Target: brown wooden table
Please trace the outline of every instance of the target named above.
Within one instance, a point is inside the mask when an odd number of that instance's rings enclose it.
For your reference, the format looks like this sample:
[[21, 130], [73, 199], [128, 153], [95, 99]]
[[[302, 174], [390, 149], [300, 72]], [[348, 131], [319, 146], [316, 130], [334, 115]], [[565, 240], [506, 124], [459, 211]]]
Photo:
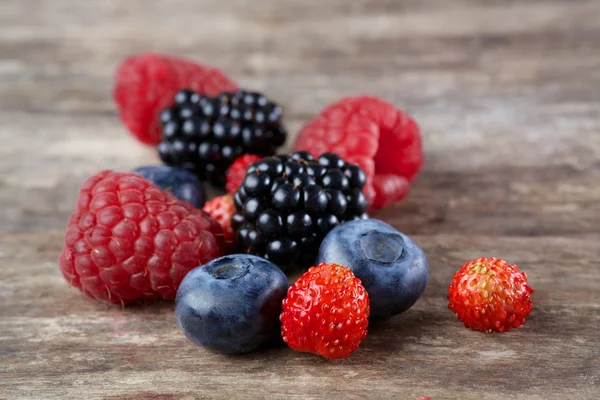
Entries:
[[[2, 0], [0, 10], [0, 398], [51, 399], [337, 398], [460, 399], [599, 399], [600, 392], [600, 2], [580, 0], [440, 0], [150, 1]], [[128, 54], [149, 50], [179, 54], [216, 65], [247, 87], [260, 90], [284, 104], [289, 131], [294, 132], [325, 105], [345, 95], [368, 93], [380, 96], [411, 112], [422, 126], [427, 163], [405, 202], [374, 214], [415, 238], [426, 250], [431, 266], [430, 284], [421, 300], [407, 313], [371, 327], [369, 337], [350, 359], [335, 362], [277, 347], [238, 357], [217, 356], [192, 345], [177, 328], [171, 302], [120, 309], [93, 302], [68, 286], [56, 268], [65, 224], [84, 177], [104, 168], [123, 169], [158, 161], [154, 151], [133, 141], [119, 122], [111, 96], [114, 66]], [[534, 290], [534, 310], [524, 326], [507, 334], [485, 334], [465, 329], [447, 308], [446, 291], [452, 273], [469, 258], [494, 255], [516, 263], [528, 274]]]

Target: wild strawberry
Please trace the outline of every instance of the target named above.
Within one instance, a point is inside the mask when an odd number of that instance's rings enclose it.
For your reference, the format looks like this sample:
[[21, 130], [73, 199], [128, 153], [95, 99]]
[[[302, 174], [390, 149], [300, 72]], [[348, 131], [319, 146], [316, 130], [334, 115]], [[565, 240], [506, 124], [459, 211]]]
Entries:
[[280, 319], [282, 323], [282, 333], [283, 339], [291, 349], [319, 354], [327, 358], [346, 358], [359, 347], [360, 343], [367, 336], [368, 317], [370, 312], [368, 295], [360, 280], [356, 278], [350, 269], [336, 264], [321, 263], [317, 267], [312, 267], [305, 273], [290, 287], [282, 305], [283, 310]]
[[219, 223], [223, 229], [225, 246], [225, 252], [230, 253], [234, 251], [236, 247], [236, 234], [231, 225], [231, 220], [232, 216], [235, 212], [235, 206], [231, 195], [227, 194], [222, 196], [215, 197], [204, 205], [203, 211], [207, 213]]
[[227, 171], [226, 178], [226, 189], [229, 194], [233, 196], [239, 187], [242, 183], [246, 175], [246, 171], [250, 165], [262, 159], [262, 157], [257, 155], [251, 154], [245, 154], [237, 158], [236, 158]]
[[455, 273], [449, 286], [449, 307], [464, 324], [467, 328], [488, 332], [496, 331], [501, 332], [507, 331], [511, 328], [516, 328], [524, 323], [524, 319], [532, 311], [532, 303], [530, 295], [534, 291], [527, 283], [527, 276], [524, 272], [520, 272], [516, 265], [512, 265], [501, 259], [491, 258], [479, 258], [465, 264]]

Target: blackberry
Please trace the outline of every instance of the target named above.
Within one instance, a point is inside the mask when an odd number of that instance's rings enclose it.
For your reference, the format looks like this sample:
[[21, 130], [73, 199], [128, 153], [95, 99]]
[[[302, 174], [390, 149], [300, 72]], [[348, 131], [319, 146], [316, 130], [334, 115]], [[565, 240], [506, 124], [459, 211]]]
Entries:
[[236, 230], [239, 243], [247, 252], [264, 257], [283, 268], [296, 264], [303, 266], [314, 263], [321, 242], [325, 235], [340, 223], [350, 220], [367, 218], [366, 211], [369, 204], [361, 191], [366, 182], [366, 176], [360, 167], [347, 163], [335, 153], [326, 153], [315, 159], [309, 152], [295, 152], [291, 156], [281, 155], [264, 158], [248, 167], [244, 181], [234, 195], [234, 202], [237, 210], [232, 219], [232, 226]]
[[285, 143], [286, 133], [281, 121], [282, 115], [282, 108], [259, 93], [240, 91], [234, 93], [224, 92], [215, 97], [204, 96], [189, 90], [181, 90], [174, 96], [174, 104], [160, 113], [160, 121], [162, 125], [162, 140], [158, 146], [159, 156], [165, 164], [182, 167], [194, 173], [202, 180], [209, 181], [217, 186], [224, 186], [226, 170], [236, 158], [245, 153], [250, 153], [262, 156], [273, 155], [278, 147]]

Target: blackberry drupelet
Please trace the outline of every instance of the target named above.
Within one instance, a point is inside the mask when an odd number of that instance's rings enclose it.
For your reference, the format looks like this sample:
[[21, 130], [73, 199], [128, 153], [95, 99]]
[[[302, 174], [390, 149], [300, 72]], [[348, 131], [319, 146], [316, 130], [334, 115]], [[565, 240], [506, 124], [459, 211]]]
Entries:
[[290, 155], [281, 155], [264, 158], [248, 167], [244, 181], [233, 196], [237, 212], [232, 216], [232, 224], [242, 248], [249, 253], [265, 257], [282, 268], [295, 264], [303, 266], [314, 263], [321, 242], [325, 235], [340, 223], [350, 220], [367, 218], [368, 202], [361, 190], [366, 182], [366, 176], [360, 167], [347, 163], [335, 153], [325, 153], [315, 160], [309, 152], [299, 151]]
[[281, 121], [282, 108], [259, 93], [240, 91], [234, 93], [224, 92], [215, 97], [204, 96], [189, 90], [181, 90], [174, 96], [174, 104], [160, 113], [160, 121], [162, 125], [162, 140], [157, 147], [160, 157], [166, 164], [182, 167], [193, 172], [202, 180], [207, 180], [218, 186], [224, 186], [226, 170], [236, 158], [247, 152], [261, 156], [273, 155], [278, 147], [285, 143], [286, 133]]

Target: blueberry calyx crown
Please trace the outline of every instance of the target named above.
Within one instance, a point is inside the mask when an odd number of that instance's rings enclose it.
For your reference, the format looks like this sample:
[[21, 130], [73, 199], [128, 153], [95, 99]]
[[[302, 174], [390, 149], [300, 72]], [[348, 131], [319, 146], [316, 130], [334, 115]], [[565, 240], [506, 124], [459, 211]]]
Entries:
[[392, 264], [401, 258], [404, 252], [404, 242], [401, 235], [373, 230], [368, 232], [363, 233], [358, 240], [358, 246], [366, 258], [380, 264]]
[[354, 219], [367, 218], [366, 212], [368, 204], [362, 190], [366, 182], [366, 176], [360, 167], [346, 162], [335, 153], [324, 153], [317, 160], [308, 152], [300, 151], [292, 154], [267, 157], [253, 164], [247, 169], [244, 181], [233, 197], [237, 212], [231, 220], [242, 248], [252, 254], [263, 256], [281, 267], [286, 267], [294, 264], [305, 265], [314, 263], [319, 246], [324, 236], [336, 226], [343, 222]]
[[241, 277], [247, 274], [249, 269], [248, 266], [244, 266], [237, 264], [230, 264], [228, 265], [220, 266], [212, 270], [211, 273], [212, 276], [217, 279], [233, 279]]
[[162, 140], [158, 146], [159, 157], [167, 164], [182, 167], [193, 172], [202, 180], [207, 180], [218, 186], [223, 186], [225, 182], [225, 174], [227, 169], [235, 159], [245, 153], [255, 154], [265, 156], [274, 154], [277, 148], [285, 142], [286, 133], [281, 121], [282, 115], [282, 108], [259, 93], [244, 91], [232, 92], [224, 92], [215, 97], [205, 96], [186, 89], [178, 92], [174, 98], [174, 104], [160, 113], [160, 121], [162, 128]]

